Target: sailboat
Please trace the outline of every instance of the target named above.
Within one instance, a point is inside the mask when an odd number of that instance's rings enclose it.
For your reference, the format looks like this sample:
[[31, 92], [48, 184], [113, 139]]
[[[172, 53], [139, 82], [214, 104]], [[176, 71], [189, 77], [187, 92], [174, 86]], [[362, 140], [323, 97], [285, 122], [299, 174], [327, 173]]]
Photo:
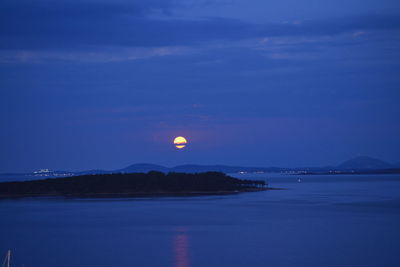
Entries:
[[6, 256], [3, 263], [2, 267], [10, 267], [11, 257], [11, 250], [8, 250], [6, 254]]

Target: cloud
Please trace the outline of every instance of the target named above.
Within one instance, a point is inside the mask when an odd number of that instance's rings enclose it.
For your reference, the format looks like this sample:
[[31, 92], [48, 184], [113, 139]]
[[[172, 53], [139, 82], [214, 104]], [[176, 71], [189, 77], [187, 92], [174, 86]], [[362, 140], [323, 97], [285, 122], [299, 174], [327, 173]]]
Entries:
[[320, 21], [303, 21], [299, 23], [282, 23], [258, 25], [237, 20], [221, 18], [209, 18], [197, 20], [180, 19], [173, 16], [158, 18], [150, 15], [156, 10], [169, 14], [175, 5], [170, 1], [152, 1], [141, 1], [109, 3], [79, 2], [62, 2], [53, 4], [48, 2], [20, 2], [7, 1], [1, 4], [0, 15], [1, 20], [0, 27], [1, 40], [0, 47], [4, 49], [39, 49], [80, 47], [96, 45], [153, 46], [183, 45], [205, 41], [225, 39], [241, 39], [263, 35], [268, 36], [337, 34], [346, 31], [367, 29], [400, 28], [400, 18], [387, 16], [370, 16]]
[[[297, 20], [290, 23], [255, 23], [221, 17], [188, 19], [174, 15], [174, 9], [185, 5], [180, 1], [167, 0], [96, 2], [90, 0], [52, 3], [45, 1], [19, 1], [3, 1], [0, 7], [0, 62], [41, 62], [49, 60], [98, 62], [121, 61], [157, 56], [172, 55], [220, 44], [232, 43], [255, 39], [261, 40], [262, 45], [267, 46], [273, 42], [276, 48], [276, 40], [288, 40], [288, 46], [293, 46], [291, 39], [311, 40], [315, 39], [332, 41], [332, 36], [352, 35], [353, 39], [374, 31], [400, 29], [400, 16], [364, 16], [317, 20]], [[289, 57], [280, 51], [274, 51], [272, 56], [276, 58]]]
[[70, 62], [92, 63], [107, 62], [116, 62], [137, 60], [147, 58], [163, 56], [177, 55], [188, 52], [190, 48], [170, 46], [168, 47], [144, 48], [109, 47], [101, 49], [97, 48], [92, 51], [69, 51], [25, 50], [16, 50], [10, 51], [0, 50], [0, 63], [39, 63], [59, 61]]

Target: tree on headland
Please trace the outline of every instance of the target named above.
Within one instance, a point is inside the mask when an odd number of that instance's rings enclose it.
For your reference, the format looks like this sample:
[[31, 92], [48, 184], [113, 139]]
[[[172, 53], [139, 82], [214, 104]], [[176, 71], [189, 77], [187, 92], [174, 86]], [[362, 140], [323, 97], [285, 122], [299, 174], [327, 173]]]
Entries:
[[39, 195], [79, 195], [112, 194], [154, 194], [202, 192], [206, 193], [221, 192], [231, 192], [262, 189], [266, 187], [265, 181], [243, 180], [231, 177], [221, 172], [210, 172], [190, 174], [186, 173], [176, 173], [172, 172], [167, 174], [157, 171], [151, 171], [147, 173], [133, 173], [123, 174], [119, 173], [111, 174], [102, 174], [78, 176], [66, 178], [55, 178], [51, 179], [17, 182], [8, 182], [0, 183], [0, 196], [26, 195], [30, 195], [34, 196]]

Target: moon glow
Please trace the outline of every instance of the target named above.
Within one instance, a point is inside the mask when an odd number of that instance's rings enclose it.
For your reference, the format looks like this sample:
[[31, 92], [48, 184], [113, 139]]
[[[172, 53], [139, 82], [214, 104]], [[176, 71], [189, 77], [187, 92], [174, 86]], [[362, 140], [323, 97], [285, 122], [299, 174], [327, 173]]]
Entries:
[[187, 144], [187, 140], [183, 137], [181, 136], [179, 136], [174, 139], [174, 143], [175, 147], [179, 149], [183, 149], [186, 145]]

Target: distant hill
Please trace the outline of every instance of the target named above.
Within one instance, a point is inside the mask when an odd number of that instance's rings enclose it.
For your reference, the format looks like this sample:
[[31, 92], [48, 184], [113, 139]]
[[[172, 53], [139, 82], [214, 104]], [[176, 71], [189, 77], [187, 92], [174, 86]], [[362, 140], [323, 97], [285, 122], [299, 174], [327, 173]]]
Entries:
[[208, 171], [216, 171], [220, 172], [229, 173], [238, 172], [243, 170], [247, 168], [243, 167], [228, 166], [222, 165], [197, 165], [191, 164], [193, 165], [186, 164], [188, 165], [181, 165], [171, 168], [170, 171], [177, 172], [183, 172], [192, 173]]
[[170, 168], [159, 165], [142, 163], [143, 164], [134, 164], [122, 169], [116, 170], [112, 172], [130, 173], [143, 172], [145, 173], [151, 171], [158, 171], [166, 173], [171, 172], [178, 172], [193, 173], [208, 172], [212, 171], [212, 172], [235, 173], [243, 171], [244, 172], [255, 172], [259, 171], [268, 172], [275, 172], [283, 170], [283, 168], [276, 168], [272, 167], [268, 168], [258, 167], [242, 167], [238, 166], [216, 165], [198, 165], [194, 164], [180, 165]]
[[144, 163], [139, 163], [141, 164], [133, 164], [127, 167], [122, 169], [116, 170], [113, 172], [130, 173], [146, 173], [150, 171], [156, 171], [165, 172], [169, 172], [170, 170], [171, 169], [160, 165]]
[[177, 172], [181, 172], [194, 173], [211, 171], [227, 173], [250, 172], [278, 172], [282, 170], [284, 170], [284, 168], [271, 167], [267, 168], [263, 167], [250, 167], [238, 166], [218, 165], [180, 165], [169, 169], [169, 171]]
[[361, 156], [346, 161], [337, 166], [336, 168], [342, 170], [372, 170], [387, 169], [394, 168], [395, 166], [387, 162], [377, 159], [370, 157], [365, 156]]

